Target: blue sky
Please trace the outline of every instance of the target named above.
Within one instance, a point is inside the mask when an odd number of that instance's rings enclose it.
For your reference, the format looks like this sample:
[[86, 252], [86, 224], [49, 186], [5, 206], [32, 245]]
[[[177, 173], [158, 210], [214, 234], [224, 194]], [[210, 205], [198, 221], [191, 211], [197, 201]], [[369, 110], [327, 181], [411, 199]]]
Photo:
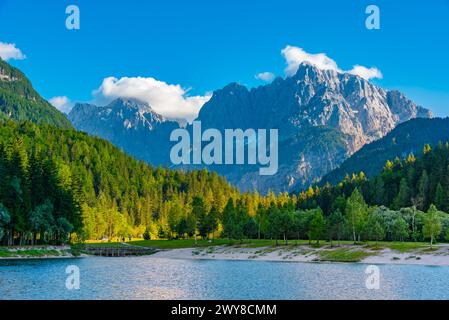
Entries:
[[[449, 116], [449, 0], [432, 0], [431, 4], [420, 1], [353, 1], [303, 1], [299, 0], [253, 1], [230, 0], [224, 1], [147, 1], [137, 0], [117, 1], [95, 0], [48, 1], [0, 0], [0, 43], [14, 43], [26, 56], [25, 60], [8, 60], [25, 72], [39, 92], [47, 99], [57, 96], [66, 96], [72, 101], [90, 101], [94, 99], [92, 92], [100, 87], [105, 78], [140, 77], [156, 79], [166, 84], [179, 84], [182, 89], [171, 87], [177, 95], [201, 97], [232, 82], [239, 82], [250, 87], [265, 84], [254, 76], [261, 72], [270, 72], [283, 77], [286, 62], [280, 51], [288, 45], [300, 47], [309, 53], [324, 53], [336, 62], [341, 70], [349, 70], [356, 64], [380, 69], [384, 78], [371, 80], [387, 89], [400, 89], [416, 102], [429, 108], [438, 116]], [[381, 30], [369, 30], [365, 28], [365, 9], [370, 3], [380, 7]], [[66, 6], [74, 4], [80, 8], [81, 30], [67, 30], [65, 26]]]

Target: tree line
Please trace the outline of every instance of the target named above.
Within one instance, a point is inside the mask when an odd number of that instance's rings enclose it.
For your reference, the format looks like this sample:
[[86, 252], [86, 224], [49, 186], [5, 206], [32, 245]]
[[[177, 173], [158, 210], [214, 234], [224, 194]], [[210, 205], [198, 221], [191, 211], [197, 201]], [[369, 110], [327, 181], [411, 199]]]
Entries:
[[315, 242], [321, 239], [362, 241], [366, 240], [441, 241], [446, 239], [449, 205], [447, 192], [449, 185], [449, 144], [440, 144], [433, 149], [426, 145], [420, 158], [411, 155], [402, 160], [389, 161], [380, 175], [369, 181], [362, 173], [345, 178], [338, 186], [312, 187], [298, 194], [285, 193], [261, 195], [256, 192], [241, 193], [215, 173], [204, 170], [184, 171], [150, 166], [129, 156], [108, 142], [80, 132], [24, 122], [0, 122], [0, 241], [7, 244], [64, 242], [69, 237], [74, 241], [90, 239], [112, 239], [130, 236], [152, 239], [196, 237], [211, 238], [220, 237], [239, 240], [247, 238], [280, 240], [286, 242], [293, 239], [308, 239]]
[[[159, 234], [163, 237], [166, 236], [170, 238], [199, 236], [205, 239], [213, 238], [217, 230], [222, 237], [232, 240], [255, 239], [274, 239], [276, 243], [280, 240], [288, 244], [289, 240], [309, 239], [309, 243], [315, 242], [319, 244], [320, 240], [327, 240], [331, 243], [349, 239], [355, 243], [362, 241], [423, 241], [429, 238], [431, 245], [436, 241], [449, 241], [449, 214], [440, 211], [432, 204], [426, 212], [419, 210], [415, 207], [402, 208], [398, 210], [391, 210], [384, 206], [371, 206], [367, 205], [360, 191], [356, 187], [350, 196], [340, 204], [342, 209], [338, 208], [326, 216], [320, 207], [306, 210], [297, 209], [294, 202], [290, 200], [280, 206], [274, 202], [267, 208], [260, 204], [254, 215], [250, 215], [245, 204], [239, 199], [229, 199], [222, 212], [213, 207], [208, 213], [201, 197], [195, 197], [193, 201], [192, 214], [189, 222], [175, 215], [169, 217], [168, 234]], [[147, 240], [151, 236], [147, 232]]]
[[30, 152], [26, 150], [22, 139], [19, 137], [6, 144], [0, 140], [0, 242], [9, 245], [18, 244], [57, 243], [63, 243], [67, 241], [70, 233], [81, 231], [82, 223], [79, 202], [77, 181], [72, 179], [64, 166], [60, 166], [50, 158], [43, 156], [38, 150], [34, 149]]
[[[422, 153], [418, 158], [411, 154], [402, 160], [397, 158], [393, 161], [387, 161], [384, 170], [372, 180], [367, 179], [363, 172], [346, 177], [338, 186], [311, 187], [298, 195], [282, 193], [276, 196], [271, 192], [264, 198], [256, 193], [245, 194], [229, 199], [222, 211], [212, 206], [209, 214], [201, 198], [196, 199], [190, 223], [175, 218], [170, 214], [167, 232], [158, 234], [163, 237], [181, 237], [195, 235], [195, 230], [204, 238], [217, 234], [230, 239], [258, 238], [282, 240], [286, 242], [290, 239], [306, 239], [318, 241], [322, 239], [335, 240], [350, 240], [355, 242], [368, 240], [377, 241], [423, 241], [428, 239], [432, 242], [449, 240], [449, 193], [449, 143], [439, 143], [433, 151], [430, 145], [425, 145]], [[186, 224], [191, 228], [185, 229]]]

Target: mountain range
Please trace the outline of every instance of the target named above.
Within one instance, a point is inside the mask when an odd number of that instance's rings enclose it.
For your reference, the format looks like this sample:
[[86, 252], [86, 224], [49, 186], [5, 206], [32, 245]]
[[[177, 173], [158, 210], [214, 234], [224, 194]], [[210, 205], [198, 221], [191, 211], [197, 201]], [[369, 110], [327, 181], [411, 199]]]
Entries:
[[[244, 191], [257, 190], [262, 193], [273, 191], [290, 191], [307, 187], [338, 167], [347, 159], [365, 145], [382, 138], [399, 124], [414, 118], [432, 118], [431, 111], [417, 105], [400, 92], [385, 90], [358, 76], [329, 70], [322, 70], [309, 63], [302, 63], [294, 76], [283, 78], [279, 77], [269, 84], [250, 89], [237, 83], [232, 83], [214, 92], [211, 98], [202, 108], [196, 120], [201, 122], [204, 131], [208, 128], [225, 129], [279, 129], [279, 172], [273, 176], [259, 176], [258, 167], [248, 165], [240, 166], [213, 166], [209, 168], [223, 175], [232, 183]], [[114, 101], [106, 106], [97, 106], [82, 104], [77, 104], [69, 114], [69, 119], [76, 128], [109, 140], [129, 153], [154, 165], [171, 166], [169, 154], [172, 144], [168, 139], [172, 130], [181, 126], [178, 122], [165, 119], [153, 111], [149, 105], [140, 101], [122, 98]]]
[[[222, 166], [216, 165], [207, 167], [224, 176], [243, 191], [275, 192], [301, 190], [318, 181], [337, 183], [347, 174], [362, 171], [370, 177], [380, 171], [387, 160], [417, 152], [426, 143], [435, 144], [449, 139], [449, 119], [433, 119], [429, 110], [418, 106], [399, 92], [385, 90], [358, 76], [327, 70], [322, 70], [308, 63], [302, 63], [294, 76], [285, 78], [278, 77], [272, 83], [251, 89], [236, 83], [232, 83], [214, 92], [211, 99], [203, 106], [196, 120], [201, 121], [203, 130], [214, 128], [221, 130], [230, 128], [279, 129], [279, 169], [277, 175], [260, 177], [258, 167], [247, 165]], [[150, 164], [179, 168], [171, 164], [169, 154], [174, 142], [170, 142], [170, 134], [175, 128], [184, 127], [191, 130], [191, 125], [168, 119], [155, 112], [147, 103], [135, 99], [119, 98], [104, 106], [89, 104], [77, 104], [67, 117], [52, 106], [35, 91], [30, 82], [21, 71], [0, 60], [0, 119], [24, 120], [64, 128], [75, 128], [110, 141], [131, 155]], [[198, 166], [183, 166], [186, 169], [202, 168]]]

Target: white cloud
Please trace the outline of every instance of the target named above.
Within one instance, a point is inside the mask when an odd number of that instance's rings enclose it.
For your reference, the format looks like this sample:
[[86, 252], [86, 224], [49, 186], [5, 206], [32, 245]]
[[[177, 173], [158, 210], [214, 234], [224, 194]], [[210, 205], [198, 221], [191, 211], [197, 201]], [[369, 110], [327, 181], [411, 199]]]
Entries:
[[104, 79], [100, 87], [94, 91], [95, 100], [104, 104], [113, 100], [119, 97], [128, 98], [134, 98], [146, 102], [151, 106], [153, 110], [167, 118], [176, 119], [182, 118], [190, 122], [196, 118], [202, 106], [212, 97], [209, 93], [203, 96], [188, 96], [188, 90], [183, 89], [180, 85], [167, 84], [166, 82], [160, 81], [150, 77], [125, 77], [118, 79], [114, 77], [109, 77]]
[[355, 75], [357, 75], [367, 80], [374, 78], [382, 79], [383, 76], [380, 70], [375, 67], [369, 68], [363, 67], [365, 66], [355, 65], [352, 70], [351, 69], [348, 73]]
[[22, 53], [20, 49], [16, 48], [16, 44], [12, 44], [1, 42], [0, 43], [0, 56], [3, 60], [7, 61], [11, 59], [22, 60], [26, 58], [26, 56]]
[[281, 52], [286, 61], [287, 66], [284, 73], [288, 76], [293, 76], [297, 71], [300, 64], [306, 62], [314, 65], [320, 69], [325, 70], [332, 70], [339, 73], [348, 73], [359, 76], [367, 80], [374, 78], [382, 78], [382, 74], [379, 69], [374, 67], [370, 68], [358, 65], [355, 65], [352, 70], [346, 71], [340, 69], [335, 61], [327, 56], [325, 53], [311, 54], [298, 47], [287, 45]]
[[287, 66], [285, 72], [287, 76], [291, 76], [295, 74], [298, 69], [299, 65], [304, 62], [307, 62], [312, 64], [323, 70], [333, 70], [339, 72], [341, 72], [337, 65], [335, 61], [328, 57], [324, 53], [314, 54], [310, 54], [305, 51], [301, 48], [287, 45], [281, 52], [286, 60]]
[[267, 82], [269, 82], [273, 80], [275, 76], [273, 73], [269, 72], [261, 72], [263, 73], [258, 73], [255, 77], [256, 79], [261, 80]]
[[49, 100], [50, 103], [56, 108], [62, 112], [63, 112], [67, 114], [70, 112], [73, 107], [73, 104], [68, 97], [64, 96], [57, 96], [50, 99]]

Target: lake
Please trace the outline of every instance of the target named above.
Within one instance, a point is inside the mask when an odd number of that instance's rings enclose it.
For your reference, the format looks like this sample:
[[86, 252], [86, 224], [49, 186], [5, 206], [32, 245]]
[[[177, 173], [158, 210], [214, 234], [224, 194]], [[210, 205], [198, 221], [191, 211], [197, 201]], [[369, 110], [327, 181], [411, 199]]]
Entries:
[[[380, 273], [380, 287], [377, 291], [367, 289], [365, 283], [368, 276], [365, 272], [367, 265], [359, 264], [337, 264], [251, 261], [201, 260], [183, 260], [156, 258], [148, 256], [115, 258], [94, 257], [74, 259], [28, 260], [0, 260], [0, 299], [238, 299], [449, 299], [449, 267], [439, 267], [408, 265], [379, 265]], [[80, 269], [80, 290], [70, 290], [66, 289], [66, 268], [72, 264]]]

